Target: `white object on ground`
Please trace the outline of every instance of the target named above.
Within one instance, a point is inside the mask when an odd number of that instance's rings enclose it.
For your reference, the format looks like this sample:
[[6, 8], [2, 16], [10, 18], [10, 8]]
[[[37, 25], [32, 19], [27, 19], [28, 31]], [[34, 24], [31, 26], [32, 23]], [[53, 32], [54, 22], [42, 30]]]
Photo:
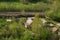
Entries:
[[54, 25], [50, 23], [50, 26], [54, 26]]
[[25, 24], [25, 26], [26, 28], [31, 25], [32, 21], [33, 22], [32, 18], [28, 18]]
[[5, 20], [8, 22], [9, 22], [13, 21], [10, 19]]
[[47, 21], [45, 19], [41, 19], [41, 20], [44, 25]]
[[60, 23], [55, 24], [58, 26], [60, 26]]
[[44, 17], [48, 18], [50, 17], [46, 16]]
[[58, 30], [57, 27], [53, 27], [52, 30], [52, 32], [56, 32]]

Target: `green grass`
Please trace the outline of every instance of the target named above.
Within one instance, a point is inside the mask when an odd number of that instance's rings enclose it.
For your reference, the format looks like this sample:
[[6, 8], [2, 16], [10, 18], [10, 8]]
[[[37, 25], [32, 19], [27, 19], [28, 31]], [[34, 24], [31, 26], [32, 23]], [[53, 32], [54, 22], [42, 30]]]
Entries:
[[51, 9], [45, 12], [45, 15], [49, 17], [50, 19], [60, 22], [60, 6], [56, 6], [58, 7], [55, 11], [55, 8], [51, 7]]
[[27, 11], [45, 11], [50, 7], [46, 4], [41, 2], [42, 3], [30, 4], [24, 4], [17, 2], [0, 2], [0, 11], [24, 11], [22, 10]]
[[[31, 27], [34, 27], [32, 29], [27, 29], [24, 27], [24, 24], [21, 24], [26, 22], [26, 18], [12, 18], [12, 22], [8, 22], [6, 21], [6, 18], [0, 18], [0, 24], [1, 24], [0, 26], [2, 27], [0, 28], [0, 40], [46, 40], [46, 38], [49, 38], [52, 35], [53, 36], [53, 34], [50, 32], [51, 31], [45, 28], [45, 26], [43, 26], [40, 19], [42, 19], [42, 18], [35, 17], [35, 18], [32, 24]], [[53, 22], [50, 19], [49, 21]], [[4, 24], [4, 26], [1, 26], [2, 25]], [[48, 26], [46, 26], [47, 28]], [[7, 29], [5, 29], [6, 27]], [[32, 34], [32, 33], [34, 33]], [[40, 39], [40, 38], [42, 38]], [[43, 18], [44, 19], [44, 18]], [[48, 19], [47, 19], [48, 20]], [[34, 32], [35, 31], [35, 32]]]

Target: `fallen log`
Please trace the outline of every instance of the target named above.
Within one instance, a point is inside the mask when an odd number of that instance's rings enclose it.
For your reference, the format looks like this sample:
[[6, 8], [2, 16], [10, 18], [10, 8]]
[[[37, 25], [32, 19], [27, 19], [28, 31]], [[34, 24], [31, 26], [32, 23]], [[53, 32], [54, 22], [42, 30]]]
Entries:
[[[34, 17], [36, 13], [34, 12], [23, 12], [25, 13], [19, 12], [0, 12], [0, 17]], [[40, 17], [45, 17], [45, 14], [42, 12], [36, 12], [38, 13]]]

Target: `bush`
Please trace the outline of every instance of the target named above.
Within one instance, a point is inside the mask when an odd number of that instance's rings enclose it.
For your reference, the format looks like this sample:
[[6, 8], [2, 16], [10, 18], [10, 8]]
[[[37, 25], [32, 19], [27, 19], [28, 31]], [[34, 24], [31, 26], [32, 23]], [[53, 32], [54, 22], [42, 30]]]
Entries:
[[43, 26], [41, 19], [40, 17], [39, 19], [39, 14], [36, 14], [33, 22], [31, 26], [31, 29], [34, 34], [34, 40], [48, 40], [52, 33], [51, 32], [51, 31], [44, 27]]
[[52, 9], [45, 13], [48, 13], [46, 15], [50, 18], [56, 21], [60, 22], [60, 9], [59, 7], [56, 14], [55, 11]]
[[[1, 28], [0, 29], [0, 40], [50, 40], [48, 39], [52, 40], [51, 37], [54, 39], [58, 38], [57, 37], [57, 35], [53, 33], [51, 33], [51, 31], [43, 26], [41, 19], [40, 17], [39, 19], [39, 14], [36, 14], [32, 24], [31, 25], [31, 29], [26, 29], [22, 23], [26, 21], [26, 19], [25, 18], [21, 18], [19, 19], [20, 18], [17, 19], [13, 18], [11, 23], [7, 24], [9, 23], [3, 25], [8, 25]], [[6, 22], [6, 21], [5, 17], [4, 19], [0, 19], [0, 21], [1, 23], [5, 23]], [[18, 23], [17, 21], [18, 20]], [[4, 21], [5, 21], [5, 22], [4, 22]]]
[[60, 7], [59, 7], [56, 14], [54, 14], [53, 19], [56, 21], [60, 22]]
[[21, 40], [34, 40], [34, 38], [32, 34], [32, 31], [26, 30], [23, 34], [21, 38]]
[[7, 23], [5, 18], [0, 18], [0, 28], [5, 27], [7, 25], [9, 24]]
[[0, 39], [5, 40], [9, 39], [8, 40], [10, 39], [15, 40], [13, 39], [17, 40], [15, 39], [19, 40], [23, 33], [24, 33], [25, 29], [23, 25], [22, 26], [21, 22], [17, 24], [17, 22], [15, 21], [10, 22], [12, 23], [8, 23], [10, 24], [1, 28], [0, 29]]

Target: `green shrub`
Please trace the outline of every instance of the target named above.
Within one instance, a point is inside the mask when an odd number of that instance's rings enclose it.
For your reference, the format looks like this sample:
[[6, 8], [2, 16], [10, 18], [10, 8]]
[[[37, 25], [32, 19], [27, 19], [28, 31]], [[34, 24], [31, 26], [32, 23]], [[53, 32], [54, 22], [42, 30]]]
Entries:
[[[18, 23], [16, 21], [13, 21], [6, 26], [4, 26], [4, 27], [0, 28], [0, 36], [1, 38], [0, 39], [4, 39], [7, 40], [8, 39], [9, 40], [12, 37], [12, 40], [14, 40], [14, 39], [16, 40], [16, 39], [20, 39], [20, 38], [25, 30], [24, 25], [21, 24], [21, 22], [20, 23]], [[6, 37], [7, 39], [5, 39]], [[1, 23], [3, 22], [4, 23], [3, 21]], [[15, 38], [17, 38], [15, 39]], [[15, 20], [15, 19], [14, 19]], [[7, 28], [7, 29], [6, 29]]]
[[49, 16], [49, 18], [54, 20], [60, 22], [60, 9], [59, 7], [56, 14], [55, 11], [52, 9], [45, 13], [48, 13], [46, 14], [48, 18]]
[[39, 18], [39, 14], [36, 14], [33, 22], [31, 26], [31, 29], [34, 34], [34, 40], [48, 40], [52, 33], [51, 32], [51, 31], [44, 27], [42, 23], [41, 18]]
[[[4, 25], [8, 25], [1, 28], [0, 29], [0, 40], [47, 40], [52, 39], [49, 37], [53, 37], [51, 38], [55, 39], [57, 35], [54, 34], [54, 36], [51, 32], [51, 31], [46, 28], [42, 25], [42, 21], [40, 19], [42, 18], [39, 18], [39, 14], [36, 14], [32, 24], [31, 25], [31, 29], [29, 30], [30, 29], [25, 29], [24, 25], [22, 23], [24, 22], [25, 24], [26, 18], [21, 18], [17, 19], [13, 18], [12, 20], [14, 20], [12, 22], [8, 24], [7, 22], [7, 24], [5, 23], [6, 19], [5, 18], [1, 19], [0, 18], [0, 22], [4, 24]], [[18, 22], [16, 21], [19, 20]], [[8, 29], [5, 29], [6, 28]]]
[[53, 19], [56, 21], [59, 21], [60, 23], [60, 7], [55, 15], [54, 13]]
[[32, 33], [32, 31], [26, 30], [25, 31], [22, 36], [21, 39], [22, 40], [34, 40]]
[[5, 18], [0, 18], [0, 29], [5, 26], [9, 24], [7, 23]]

